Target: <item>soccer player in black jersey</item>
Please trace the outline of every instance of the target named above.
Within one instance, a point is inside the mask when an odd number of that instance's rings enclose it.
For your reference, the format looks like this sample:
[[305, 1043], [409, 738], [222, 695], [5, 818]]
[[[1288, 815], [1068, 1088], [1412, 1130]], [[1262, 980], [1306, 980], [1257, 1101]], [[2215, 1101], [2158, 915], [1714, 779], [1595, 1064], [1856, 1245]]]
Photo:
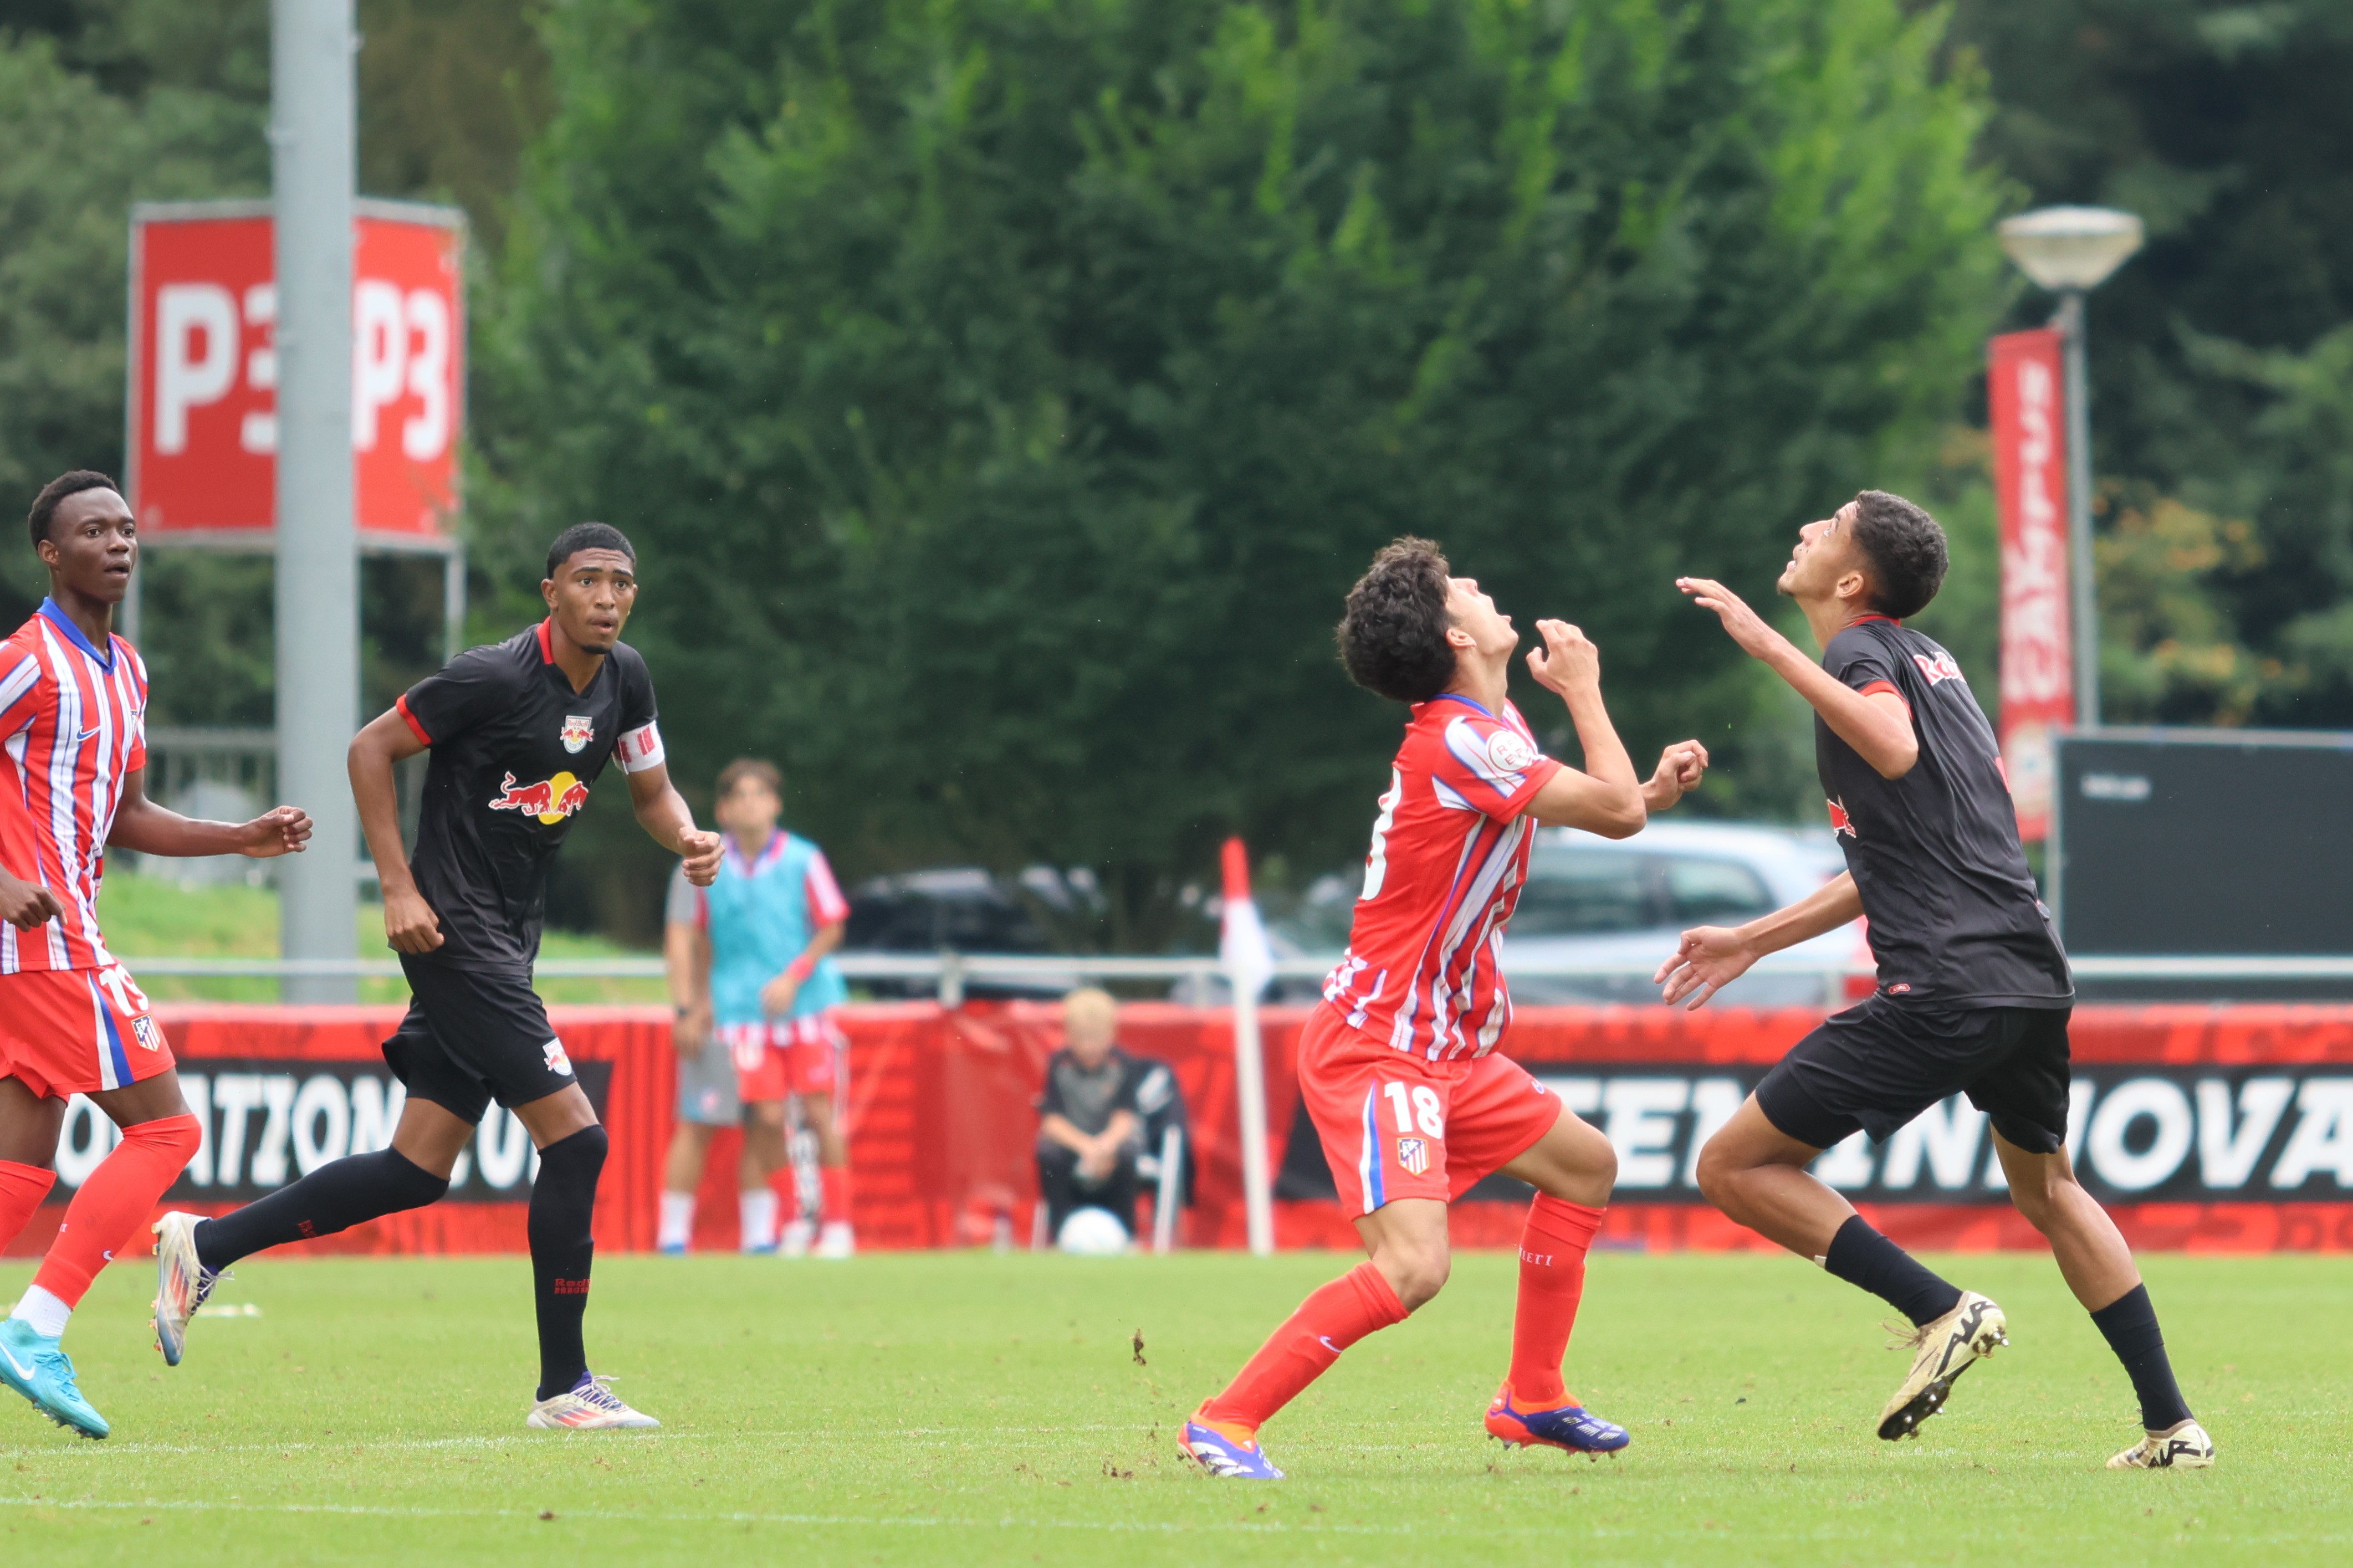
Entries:
[[[527, 1217], [542, 1362], [529, 1426], [575, 1429], [656, 1426], [589, 1374], [581, 1336], [592, 1260], [591, 1217], [607, 1138], [532, 985], [550, 863], [608, 759], [620, 763], [639, 823], [662, 847], [682, 857], [690, 881], [707, 886], [719, 866], [721, 837], [699, 830], [667, 774], [651, 682], [641, 657], [618, 640], [637, 595], [635, 550], [616, 528], [582, 522], [560, 533], [547, 555], [546, 620], [501, 644], [470, 649], [413, 688], [353, 741], [348, 762], [363, 826], [382, 882], [387, 943], [398, 952], [414, 999], [383, 1053], [408, 1092], [389, 1148], [330, 1163], [276, 1193], [214, 1220], [175, 1212], [159, 1222], [157, 1337], [168, 1363], [178, 1364], [189, 1318], [222, 1269], [248, 1254], [436, 1202], [492, 1099], [518, 1114], [541, 1156]], [[415, 858], [405, 856], [396, 806], [393, 763], [430, 749]]]
[[1803, 900], [1740, 927], [1690, 930], [1658, 974], [1665, 999], [1696, 1007], [1764, 956], [1866, 915], [1880, 982], [1870, 999], [1829, 1019], [1793, 1047], [1702, 1152], [1696, 1173], [1704, 1195], [1729, 1216], [1888, 1301], [1918, 1326], [1913, 1368], [1880, 1418], [1880, 1437], [1901, 1438], [1941, 1407], [1960, 1373], [2006, 1340], [2006, 1317], [1992, 1300], [1942, 1280], [1874, 1229], [1807, 1168], [1821, 1152], [1861, 1129], [1880, 1142], [1941, 1099], [1963, 1091], [1988, 1118], [2013, 1204], [2050, 1241], [2064, 1278], [2132, 1377], [2146, 1436], [2108, 1461], [2112, 1468], [2211, 1466], [2214, 1446], [2182, 1401], [2145, 1286], [2116, 1224], [2076, 1180], [2066, 1152], [2072, 973], [2023, 856], [1995, 737], [1950, 654], [1903, 623], [1933, 598], [1947, 566], [1945, 534], [1926, 510], [1893, 494], [1865, 490], [1831, 518], [1806, 525], [1778, 586], [1800, 606], [1824, 655], [1819, 666], [1717, 582], [1686, 577], [1676, 584], [1815, 708], [1818, 770], [1849, 871]]

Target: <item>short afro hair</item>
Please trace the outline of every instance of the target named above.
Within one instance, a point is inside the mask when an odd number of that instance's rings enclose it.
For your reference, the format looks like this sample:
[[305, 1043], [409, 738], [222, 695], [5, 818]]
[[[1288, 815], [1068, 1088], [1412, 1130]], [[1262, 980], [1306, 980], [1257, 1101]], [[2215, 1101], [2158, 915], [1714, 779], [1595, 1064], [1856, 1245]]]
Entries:
[[1949, 560], [1945, 531], [1927, 511], [1905, 499], [1882, 490], [1862, 490], [1856, 497], [1852, 535], [1865, 565], [1873, 608], [1899, 621], [1916, 614], [1933, 600], [1947, 573]]
[[1429, 700], [1442, 692], [1456, 674], [1457, 653], [1445, 636], [1454, 623], [1447, 605], [1451, 568], [1436, 542], [1409, 535], [1384, 547], [1349, 593], [1336, 635], [1341, 662], [1355, 682], [1386, 698], [1410, 704]]
[[35, 547], [47, 539], [56, 510], [64, 500], [73, 495], [94, 489], [120, 489], [115, 480], [106, 474], [92, 470], [71, 470], [58, 476], [45, 485], [37, 497], [28, 515], [30, 539]]
[[546, 565], [546, 576], [553, 580], [572, 555], [585, 550], [601, 549], [616, 551], [627, 556], [634, 567], [637, 558], [633, 545], [619, 530], [608, 524], [596, 521], [584, 521], [571, 525], [559, 533], [549, 548]]

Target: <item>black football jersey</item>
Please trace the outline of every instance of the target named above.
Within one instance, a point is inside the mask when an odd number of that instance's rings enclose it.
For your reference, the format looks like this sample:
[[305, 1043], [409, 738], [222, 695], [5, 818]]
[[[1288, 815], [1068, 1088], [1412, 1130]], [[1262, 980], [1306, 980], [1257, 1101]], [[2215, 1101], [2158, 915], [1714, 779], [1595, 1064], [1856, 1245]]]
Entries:
[[1839, 632], [1825, 649], [1823, 667], [1857, 691], [1894, 691], [1910, 709], [1919, 750], [1916, 764], [1899, 780], [1885, 779], [1816, 716], [1817, 762], [1836, 837], [1861, 895], [1883, 996], [1939, 1006], [2065, 1006], [2073, 995], [2068, 963], [2026, 861], [1994, 733], [1952, 656], [1931, 639], [1884, 616], [1870, 616]]
[[411, 867], [419, 890], [437, 914], [445, 942], [431, 958], [462, 967], [522, 967], [533, 963], [540, 946], [548, 867], [608, 759], [617, 756], [626, 773], [663, 763], [653, 689], [643, 659], [632, 647], [617, 644], [586, 690], [576, 693], [552, 653], [547, 622], [501, 643], [470, 649], [398, 699], [397, 710], [430, 753]]

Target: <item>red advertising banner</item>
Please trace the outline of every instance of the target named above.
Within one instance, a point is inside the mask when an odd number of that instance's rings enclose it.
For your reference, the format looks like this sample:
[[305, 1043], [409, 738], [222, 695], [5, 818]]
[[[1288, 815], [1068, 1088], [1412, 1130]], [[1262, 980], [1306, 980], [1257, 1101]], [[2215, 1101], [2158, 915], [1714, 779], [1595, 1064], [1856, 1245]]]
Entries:
[[[138, 206], [132, 216], [128, 497], [146, 532], [165, 535], [258, 532], [275, 523], [276, 383], [273, 225], [265, 202]], [[456, 447], [461, 432], [465, 335], [461, 222], [455, 211], [364, 202], [354, 232], [353, 437], [358, 529], [375, 534], [438, 535], [458, 505]]]
[[[2080, 1174], [2137, 1247], [2214, 1251], [2353, 1251], [2353, 1007], [2281, 1005], [2083, 1006], [2074, 1013], [2070, 1147]], [[1035, 1099], [1060, 1029], [1051, 1005], [902, 1003], [846, 1008], [850, 1068], [846, 1102], [859, 1245], [871, 1249], [944, 1248], [1033, 1235]], [[1766, 1247], [1701, 1200], [1694, 1179], [1695, 1152], [1820, 1013], [1644, 1007], [1525, 1008], [1515, 1016], [1510, 1053], [1611, 1140], [1620, 1176], [1602, 1232], [1606, 1244], [1656, 1250]], [[346, 1154], [385, 1146], [402, 1099], [377, 1050], [399, 1010], [172, 1005], [160, 1009], [205, 1144], [165, 1204], [216, 1213]], [[1966, 1249], [2038, 1248], [2042, 1242], [2008, 1204], [1984, 1115], [1956, 1096], [1874, 1147], [1859, 1136], [1823, 1155], [1815, 1171], [1904, 1245]], [[596, 1222], [600, 1249], [641, 1250], [652, 1247], [664, 1149], [673, 1123], [676, 1067], [665, 1009], [558, 1008], [552, 1017], [612, 1138]], [[1246, 1234], [1237, 1145], [1230, 1014], [1140, 1002], [1123, 1007], [1120, 1038], [1131, 1052], [1167, 1064], [1187, 1110], [1199, 1181], [1176, 1229], [1182, 1246], [1240, 1248]], [[533, 1154], [518, 1120], [495, 1110], [460, 1162], [445, 1201], [311, 1244], [346, 1253], [522, 1251]], [[1293, 1057], [1306, 1010], [1277, 1007], [1262, 1016], [1279, 1245], [1346, 1249], [1358, 1246], [1298, 1096]], [[69, 1197], [113, 1145], [111, 1124], [78, 1097], [64, 1123], [56, 1199], [6, 1249], [14, 1257], [45, 1249]], [[1527, 1189], [1492, 1178], [1455, 1205], [1451, 1230], [1459, 1247], [1516, 1246]], [[736, 1245], [733, 1149], [723, 1142], [708, 1163], [694, 1245], [726, 1249]]]
[[2067, 468], [2061, 331], [2045, 329], [2000, 335], [1989, 343], [1989, 396], [2001, 545], [2000, 742], [2022, 837], [2031, 841], [2047, 838], [2055, 774], [2053, 737], [2074, 721], [2068, 573]]

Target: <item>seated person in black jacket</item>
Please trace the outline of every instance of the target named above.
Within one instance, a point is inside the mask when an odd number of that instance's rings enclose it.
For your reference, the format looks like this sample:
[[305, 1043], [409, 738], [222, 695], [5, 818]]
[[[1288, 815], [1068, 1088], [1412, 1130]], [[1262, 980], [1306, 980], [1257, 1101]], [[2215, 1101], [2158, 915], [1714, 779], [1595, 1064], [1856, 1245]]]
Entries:
[[1141, 1122], [1135, 1096], [1144, 1071], [1136, 1060], [1116, 1046], [1116, 1003], [1108, 993], [1090, 986], [1071, 992], [1063, 1001], [1065, 1047], [1050, 1058], [1038, 1109], [1041, 1114], [1036, 1152], [1041, 1196], [1047, 1207], [1049, 1238], [1059, 1237], [1064, 1219], [1079, 1206], [1100, 1206], [1113, 1213], [1133, 1237], [1138, 1192], [1136, 1138]]

